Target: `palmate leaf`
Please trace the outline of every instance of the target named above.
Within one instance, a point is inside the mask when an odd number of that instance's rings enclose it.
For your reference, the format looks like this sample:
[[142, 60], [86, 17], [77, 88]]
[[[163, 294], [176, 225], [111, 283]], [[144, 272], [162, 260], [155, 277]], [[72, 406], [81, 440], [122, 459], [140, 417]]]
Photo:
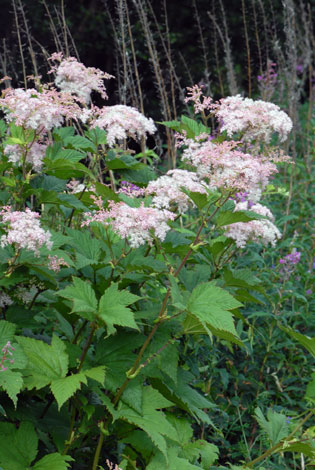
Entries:
[[87, 380], [84, 373], [80, 373], [72, 375], [52, 381], [50, 388], [58, 404], [58, 409], [60, 409], [63, 404], [81, 387], [81, 383], [87, 384]]
[[51, 345], [46, 344], [43, 341], [21, 336], [16, 339], [22, 347], [28, 359], [28, 364], [24, 371], [25, 376], [24, 379], [25, 384], [28, 389], [34, 388], [39, 389], [51, 383], [53, 381], [65, 377], [68, 370], [68, 363], [69, 359], [67, 353], [65, 352], [66, 348], [64, 342], [55, 335], [53, 335]]
[[24, 470], [30, 467], [31, 463], [36, 457], [37, 454], [38, 440], [33, 424], [26, 422], [22, 422], [18, 430], [7, 423], [3, 423], [4, 427], [0, 431], [0, 465], [6, 470]]
[[73, 283], [57, 293], [60, 296], [70, 300], [73, 302], [73, 307], [72, 312], [79, 313], [81, 317], [85, 318], [91, 321], [94, 319], [94, 313], [96, 312], [98, 303], [96, 297], [94, 290], [88, 282], [76, 277], [72, 278]]
[[105, 323], [108, 329], [108, 333], [111, 334], [116, 331], [114, 327], [116, 325], [138, 329], [138, 327], [135, 321], [133, 313], [127, 306], [135, 302], [141, 298], [125, 290], [118, 290], [118, 284], [111, 284], [111, 285], [100, 299], [98, 315], [101, 320]]
[[173, 404], [165, 398], [156, 390], [149, 386], [146, 386], [143, 391], [143, 410], [142, 415], [123, 403], [119, 410], [119, 418], [130, 423], [135, 425], [145, 431], [159, 450], [167, 457], [167, 446], [165, 438], [166, 437], [176, 441], [178, 439], [176, 431], [167, 419], [162, 411], [157, 410], [171, 406]]
[[281, 441], [284, 437], [287, 437], [289, 433], [288, 426], [286, 422], [286, 416], [282, 414], [276, 412], [268, 408], [267, 416], [267, 420], [264, 416], [260, 408], [258, 406], [255, 410], [255, 417], [260, 426], [267, 435], [272, 445], [274, 445]]
[[242, 344], [238, 337], [235, 328], [232, 313], [229, 311], [235, 309], [243, 305], [234, 298], [226, 291], [214, 285], [214, 283], [209, 282], [207, 283], [199, 284], [193, 291], [188, 301], [187, 309], [190, 314], [197, 318], [206, 331], [208, 329], [217, 336], [227, 340], [237, 342], [237, 344]]

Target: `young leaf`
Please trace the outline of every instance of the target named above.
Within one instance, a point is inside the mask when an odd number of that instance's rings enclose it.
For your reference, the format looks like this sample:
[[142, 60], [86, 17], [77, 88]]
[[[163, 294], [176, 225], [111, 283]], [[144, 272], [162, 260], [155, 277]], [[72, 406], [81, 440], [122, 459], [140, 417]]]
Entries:
[[80, 316], [87, 319], [91, 321], [94, 319], [94, 314], [97, 309], [97, 301], [95, 293], [92, 287], [88, 282], [76, 277], [72, 277], [73, 284], [68, 286], [64, 289], [58, 292], [57, 294], [73, 302], [73, 307], [72, 312], [80, 313]]
[[98, 316], [107, 326], [110, 333], [115, 331], [112, 325], [118, 325], [138, 329], [137, 325], [134, 319], [134, 314], [127, 306], [135, 302], [141, 298], [125, 290], [118, 290], [118, 284], [112, 284], [105, 292], [101, 299], [100, 299]]

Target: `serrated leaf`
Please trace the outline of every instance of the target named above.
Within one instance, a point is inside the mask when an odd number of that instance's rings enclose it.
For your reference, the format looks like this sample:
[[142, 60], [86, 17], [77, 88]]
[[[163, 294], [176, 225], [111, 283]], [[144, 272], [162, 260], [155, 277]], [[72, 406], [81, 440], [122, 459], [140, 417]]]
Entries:
[[184, 449], [183, 456], [189, 458], [189, 454], [194, 454], [197, 458], [201, 457], [201, 463], [203, 468], [209, 468], [218, 458], [219, 450], [217, 446], [201, 439], [194, 442], [187, 444]]
[[233, 317], [230, 311], [243, 305], [226, 291], [216, 286], [212, 283], [204, 283], [198, 285], [193, 291], [188, 300], [187, 310], [199, 320], [204, 327], [208, 328], [216, 335], [228, 340], [233, 341], [233, 337], [239, 344], [240, 341], [236, 332], [233, 320]]
[[34, 388], [39, 389], [49, 384], [53, 381], [66, 376], [68, 369], [68, 354], [65, 352], [66, 348], [64, 342], [55, 335], [53, 335], [51, 345], [49, 345], [40, 340], [21, 336], [17, 338], [18, 343], [21, 345], [28, 359], [28, 364], [24, 371], [24, 381], [27, 388], [30, 389]]
[[274, 445], [281, 441], [283, 438], [287, 437], [289, 433], [288, 428], [286, 421], [286, 416], [282, 414], [276, 412], [271, 409], [268, 409], [267, 414], [267, 420], [264, 416], [260, 408], [258, 406], [255, 410], [255, 417], [261, 427], [267, 435], [272, 445]]
[[300, 442], [296, 442], [287, 446], [283, 446], [283, 448], [280, 448], [279, 451], [284, 452], [294, 452], [298, 453], [303, 454], [313, 459], [315, 459], [315, 448], [310, 445], [311, 444]]
[[15, 333], [16, 327], [16, 325], [5, 320], [0, 320], [0, 349], [1, 349], [6, 345], [8, 341], [12, 342]]
[[94, 152], [97, 150], [94, 144], [88, 139], [82, 136], [69, 136], [64, 139], [64, 141], [65, 145], [73, 147], [74, 149], [85, 150], [91, 151]]
[[22, 375], [20, 372], [13, 371], [9, 369], [0, 373], [0, 386], [8, 395], [13, 402], [16, 408], [17, 402], [17, 395], [21, 390], [23, 386], [23, 382]]
[[105, 366], [99, 366], [90, 369], [84, 370], [84, 375], [85, 373], [86, 377], [90, 378], [98, 382], [102, 385], [104, 385], [105, 379]]
[[74, 374], [63, 378], [52, 381], [50, 387], [53, 394], [57, 401], [59, 411], [62, 406], [70, 397], [74, 395], [77, 390], [81, 388], [81, 383], [87, 384], [86, 377], [84, 373], [77, 373], [79, 374]]
[[312, 375], [312, 378], [311, 382], [308, 383], [306, 390], [306, 394], [305, 396], [306, 398], [315, 402], [315, 371]]
[[116, 325], [139, 329], [134, 319], [134, 314], [127, 306], [139, 300], [141, 298], [125, 290], [118, 290], [118, 284], [113, 283], [105, 292], [101, 299], [100, 299], [98, 316], [107, 326], [110, 332], [114, 332], [113, 326]]
[[67, 470], [71, 464], [67, 462], [70, 462], [74, 460], [69, 456], [67, 455], [62, 455], [58, 453], [54, 453], [45, 456], [41, 459], [33, 466], [33, 470]]
[[182, 191], [189, 196], [190, 199], [194, 202], [198, 209], [203, 209], [208, 203], [208, 198], [207, 194], [198, 192], [196, 192], [185, 190], [185, 188], [181, 188]]
[[216, 224], [219, 228], [220, 227], [240, 222], [246, 222], [244, 223], [254, 220], [265, 219], [268, 217], [263, 216], [252, 211], [234, 211], [236, 212], [228, 211], [221, 211], [218, 216], [216, 220]]
[[98, 305], [95, 293], [92, 287], [88, 282], [76, 277], [72, 277], [73, 285], [70, 285], [65, 288], [57, 293], [60, 296], [72, 301], [73, 303], [73, 307], [72, 312], [80, 313], [80, 317], [81, 316], [91, 321], [94, 319], [94, 314], [97, 310], [97, 305]]
[[28, 469], [37, 454], [38, 439], [33, 424], [26, 422], [22, 422], [18, 430], [12, 428], [9, 433], [1, 436], [0, 445], [0, 465], [2, 465], [5, 470], [23, 470]]

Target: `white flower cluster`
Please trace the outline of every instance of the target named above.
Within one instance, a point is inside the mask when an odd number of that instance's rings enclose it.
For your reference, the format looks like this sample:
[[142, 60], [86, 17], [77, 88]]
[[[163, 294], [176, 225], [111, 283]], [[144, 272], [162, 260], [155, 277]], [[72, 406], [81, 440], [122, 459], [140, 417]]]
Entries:
[[[36, 172], [40, 172], [43, 164], [43, 159], [46, 153], [47, 145], [38, 143], [39, 142], [34, 142], [28, 150], [23, 150], [26, 154], [26, 159], [25, 157], [26, 162], [30, 164]], [[4, 150], [5, 155], [7, 155], [9, 162], [16, 164], [17, 166], [21, 166], [22, 162], [22, 150], [21, 146], [16, 144], [17, 145], [7, 145]]]
[[9, 295], [2, 291], [0, 291], [0, 308], [4, 308], [5, 307], [13, 304], [13, 302]]
[[255, 101], [249, 98], [243, 98], [240, 94], [222, 99], [216, 109], [215, 113], [221, 124], [221, 132], [226, 131], [228, 136], [231, 137], [236, 133], [241, 133], [244, 141], [260, 140], [269, 143], [273, 133], [278, 133], [280, 142], [284, 142], [292, 128], [292, 121], [289, 116], [276, 105], [272, 103], [259, 100]]
[[152, 205], [160, 209], [169, 209], [172, 204], [177, 204], [179, 213], [183, 213], [187, 211], [190, 203], [193, 203], [189, 198], [181, 189], [182, 188], [194, 192], [207, 193], [205, 183], [201, 183], [199, 178], [196, 173], [185, 170], [177, 169], [169, 171], [163, 176], [154, 181], [151, 181], [147, 187], [146, 192], [148, 194], [154, 194]]
[[281, 234], [277, 227], [271, 222], [274, 218], [270, 210], [266, 207], [258, 203], [251, 206], [247, 201], [237, 203], [234, 211], [249, 210], [263, 216], [268, 217], [268, 219], [253, 220], [248, 222], [239, 222], [226, 226], [225, 236], [234, 239], [237, 247], [244, 248], [249, 240], [250, 241], [259, 242], [265, 245], [272, 244], [270, 245], [275, 246], [277, 240], [281, 238]]
[[156, 128], [154, 122], [151, 118], [147, 118], [143, 115], [135, 108], [123, 105], [116, 105], [114, 106], [106, 106], [100, 109], [98, 115], [92, 123], [91, 127], [94, 128], [96, 127], [103, 128], [107, 131], [107, 142], [110, 147], [113, 147], [116, 141], [120, 141], [129, 137], [140, 140], [142, 137], [146, 137], [146, 134], [152, 134], [156, 132]]

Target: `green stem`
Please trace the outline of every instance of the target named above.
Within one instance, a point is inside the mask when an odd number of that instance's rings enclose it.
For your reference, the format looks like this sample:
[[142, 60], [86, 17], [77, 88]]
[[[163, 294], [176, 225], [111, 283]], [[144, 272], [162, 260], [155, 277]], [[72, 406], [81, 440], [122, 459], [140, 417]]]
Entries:
[[94, 333], [97, 327], [96, 323], [92, 323], [91, 326], [91, 330], [88, 338], [81, 355], [80, 360], [80, 364], [78, 368], [78, 374], [81, 370], [86, 357], [88, 351], [92, 341]]
[[92, 470], [97, 470], [100, 454], [104, 439], [104, 435], [102, 431], [100, 431], [100, 434], [97, 446], [94, 457], [93, 463]]

